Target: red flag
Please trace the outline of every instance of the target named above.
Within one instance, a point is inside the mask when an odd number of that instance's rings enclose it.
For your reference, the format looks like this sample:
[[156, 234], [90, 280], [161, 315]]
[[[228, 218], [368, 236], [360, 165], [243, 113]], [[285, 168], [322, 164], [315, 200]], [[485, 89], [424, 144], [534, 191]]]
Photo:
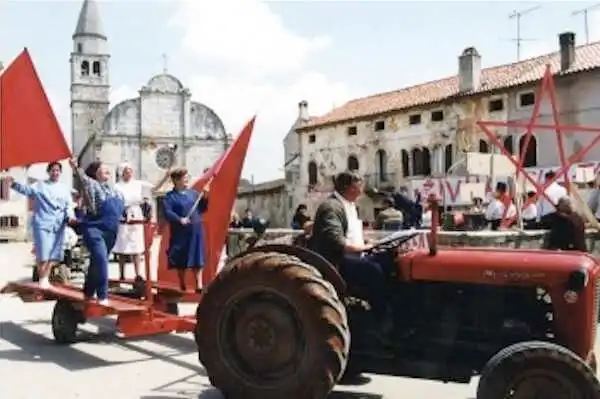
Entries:
[[6, 169], [17, 166], [25, 166], [37, 163], [55, 161], [71, 157], [70, 151], [27, 49], [22, 52], [0, 75], [0, 169]]
[[[194, 189], [201, 191], [207, 182], [212, 179], [211, 184], [208, 209], [204, 216], [205, 235], [204, 239], [205, 255], [205, 266], [203, 279], [205, 282], [210, 281], [216, 272], [217, 265], [227, 236], [231, 212], [233, 208], [244, 163], [256, 117], [249, 121], [240, 134], [226, 151], [200, 179], [193, 184]], [[167, 282], [178, 286], [177, 276], [171, 271], [167, 270], [167, 262], [166, 251], [168, 247], [169, 235], [169, 228], [163, 228], [159, 256], [159, 267], [157, 275], [160, 282]], [[193, 286], [190, 280], [187, 286]]]

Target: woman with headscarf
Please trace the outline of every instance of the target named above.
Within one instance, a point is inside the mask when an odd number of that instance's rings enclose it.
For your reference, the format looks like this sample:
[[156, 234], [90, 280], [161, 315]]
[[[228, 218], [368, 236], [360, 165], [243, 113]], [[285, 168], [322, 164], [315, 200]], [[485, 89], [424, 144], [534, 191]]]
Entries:
[[12, 189], [25, 196], [34, 199], [34, 207], [31, 227], [33, 232], [34, 248], [39, 278], [39, 283], [42, 288], [50, 287], [49, 276], [53, 266], [63, 260], [64, 254], [65, 230], [66, 224], [69, 219], [74, 219], [71, 210], [71, 198], [70, 189], [65, 185], [58, 182], [62, 173], [62, 165], [58, 162], [51, 162], [47, 166], [48, 179], [38, 182], [31, 186], [27, 186], [14, 181], [12, 177], [6, 178]]
[[141, 256], [144, 252], [144, 230], [143, 223], [145, 219], [142, 207], [144, 200], [146, 190], [150, 190], [153, 194], [162, 186], [169, 176], [169, 170], [164, 176], [156, 185], [140, 180], [134, 178], [133, 169], [129, 163], [124, 163], [118, 167], [120, 178], [114, 188], [122, 194], [126, 207], [123, 219], [119, 227], [116, 242], [112, 252], [118, 257], [119, 267], [119, 275], [121, 280], [125, 280], [125, 265], [128, 257], [131, 257], [134, 265], [135, 279], [138, 281], [142, 280], [141, 273]]
[[175, 170], [170, 174], [173, 185], [173, 189], [166, 194], [163, 203], [164, 215], [170, 226], [170, 239], [167, 252], [169, 269], [177, 270], [181, 291], [186, 291], [186, 270], [193, 270], [197, 291], [201, 290], [202, 277], [201, 272], [204, 265], [204, 241], [203, 214], [208, 210], [208, 201], [209, 183], [207, 183], [201, 194], [189, 186], [189, 177], [187, 169], [181, 168]]
[[101, 305], [108, 305], [108, 273], [109, 255], [115, 243], [118, 230], [125, 206], [122, 194], [109, 184], [110, 174], [108, 166], [99, 161], [94, 162], [87, 167], [85, 172], [79, 168], [76, 160], [71, 159], [70, 164], [80, 184], [80, 189], [84, 198], [84, 214], [78, 226], [90, 256], [90, 264], [83, 289], [85, 300], [91, 300], [96, 296]]

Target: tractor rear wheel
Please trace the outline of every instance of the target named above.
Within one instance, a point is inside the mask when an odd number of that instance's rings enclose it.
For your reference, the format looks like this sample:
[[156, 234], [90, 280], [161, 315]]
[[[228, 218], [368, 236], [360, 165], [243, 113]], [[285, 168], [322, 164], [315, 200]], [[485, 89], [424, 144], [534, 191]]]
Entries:
[[221, 390], [226, 398], [237, 399], [259, 398], [264, 399], [321, 399], [326, 397], [341, 377], [347, 364], [349, 349], [349, 336], [346, 312], [333, 286], [325, 280], [316, 269], [292, 256], [274, 252], [254, 252], [234, 259], [217, 276], [204, 292], [197, 310], [196, 340], [200, 359], [213, 385]]
[[477, 399], [534, 398], [596, 399], [600, 397], [600, 386], [593, 371], [586, 363], [570, 350], [555, 344], [535, 341], [536, 342], [524, 342], [507, 347], [494, 356], [487, 364], [482, 373], [477, 392]]

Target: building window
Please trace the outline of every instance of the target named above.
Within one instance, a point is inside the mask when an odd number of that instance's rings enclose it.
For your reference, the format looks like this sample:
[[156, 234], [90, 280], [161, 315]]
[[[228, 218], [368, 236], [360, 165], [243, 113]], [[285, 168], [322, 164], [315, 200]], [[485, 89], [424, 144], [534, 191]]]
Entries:
[[421, 122], [421, 114], [414, 114], [409, 116], [409, 124], [412, 125], [419, 125]]
[[311, 143], [315, 143], [316, 141], [316, 135], [314, 134], [310, 134], [308, 137], [308, 142]]
[[77, 46], [77, 52], [79, 53], [83, 53], [83, 45], [80, 43], [78, 43]]
[[81, 75], [84, 76], [89, 76], [90, 72], [90, 66], [88, 61], [83, 61], [81, 64]]
[[514, 155], [514, 145], [513, 138], [510, 134], [509, 136], [506, 136], [503, 141], [503, 145], [506, 150], [509, 154]]
[[384, 182], [388, 181], [387, 164], [387, 154], [385, 150], [381, 149], [376, 152], [376, 163], [377, 177], [377, 181]]
[[353, 136], [357, 135], [357, 127], [355, 126], [350, 126], [347, 128], [347, 132], [348, 136]]
[[504, 100], [500, 98], [501, 99], [498, 99], [490, 100], [488, 104], [488, 111], [491, 112], [495, 112], [502, 111], [504, 108]]
[[11, 189], [9, 185], [7, 180], [4, 178], [0, 178], [0, 200], [10, 200], [10, 195]]
[[535, 93], [533, 92], [529, 92], [525, 93], [521, 93], [519, 96], [519, 106], [521, 107], [525, 107], [534, 105], [535, 101]]
[[404, 177], [406, 177], [410, 176], [410, 172], [409, 157], [408, 151], [403, 149], [401, 152], [402, 164], [402, 172]]
[[93, 75], [96, 76], [101, 76], [101, 67], [100, 62], [96, 61], [94, 61], [93, 64]]
[[347, 169], [350, 171], [358, 171], [359, 169], [359, 162], [357, 157], [353, 155], [352, 155], [348, 157], [347, 164]]
[[437, 110], [439, 111], [433, 111], [431, 114], [431, 118], [432, 122], [440, 122], [444, 120], [444, 112], [441, 110]]
[[536, 138], [532, 134], [526, 149], [525, 146], [527, 139], [527, 135], [522, 135], [519, 141], [520, 156], [523, 160], [523, 167], [533, 167], [537, 166], [537, 142]]
[[9, 215], [11, 216], [1, 216], [0, 219], [0, 229], [15, 228], [19, 227], [19, 219], [18, 217], [14, 215]]
[[479, 153], [489, 153], [489, 144], [484, 140], [479, 140]]
[[375, 124], [374, 130], [377, 131], [381, 131], [385, 130], [385, 121], [376, 121]]
[[428, 148], [418, 149], [420, 148], [416, 148], [412, 150], [412, 160], [413, 176], [425, 176], [430, 175], [431, 171], [430, 157], [430, 153]]
[[317, 184], [318, 182], [318, 171], [316, 162], [312, 161], [308, 163], [308, 176], [309, 186], [313, 186]]
[[452, 167], [453, 165], [453, 146], [452, 144], [448, 144], [445, 148], [445, 172], [448, 173]]

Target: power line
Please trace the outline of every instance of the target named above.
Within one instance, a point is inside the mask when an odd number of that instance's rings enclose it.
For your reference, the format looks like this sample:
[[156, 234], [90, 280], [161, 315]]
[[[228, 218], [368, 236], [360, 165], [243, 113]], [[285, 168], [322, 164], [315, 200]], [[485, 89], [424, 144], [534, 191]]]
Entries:
[[522, 42], [528, 40], [533, 40], [531, 39], [525, 39], [521, 37], [521, 17], [534, 11], [542, 7], [538, 5], [521, 11], [514, 10], [509, 16], [509, 19], [516, 19], [516, 37], [514, 40], [517, 44], [517, 61], [520, 61], [521, 51], [521, 46]]
[[590, 11], [600, 6], [600, 3], [596, 3], [589, 6], [585, 8], [574, 11], [573, 11], [571, 15], [574, 16], [583, 15], [584, 21], [584, 28], [586, 40], [586, 44], [590, 43], [589, 42], [589, 32], [588, 15], [589, 11]]

